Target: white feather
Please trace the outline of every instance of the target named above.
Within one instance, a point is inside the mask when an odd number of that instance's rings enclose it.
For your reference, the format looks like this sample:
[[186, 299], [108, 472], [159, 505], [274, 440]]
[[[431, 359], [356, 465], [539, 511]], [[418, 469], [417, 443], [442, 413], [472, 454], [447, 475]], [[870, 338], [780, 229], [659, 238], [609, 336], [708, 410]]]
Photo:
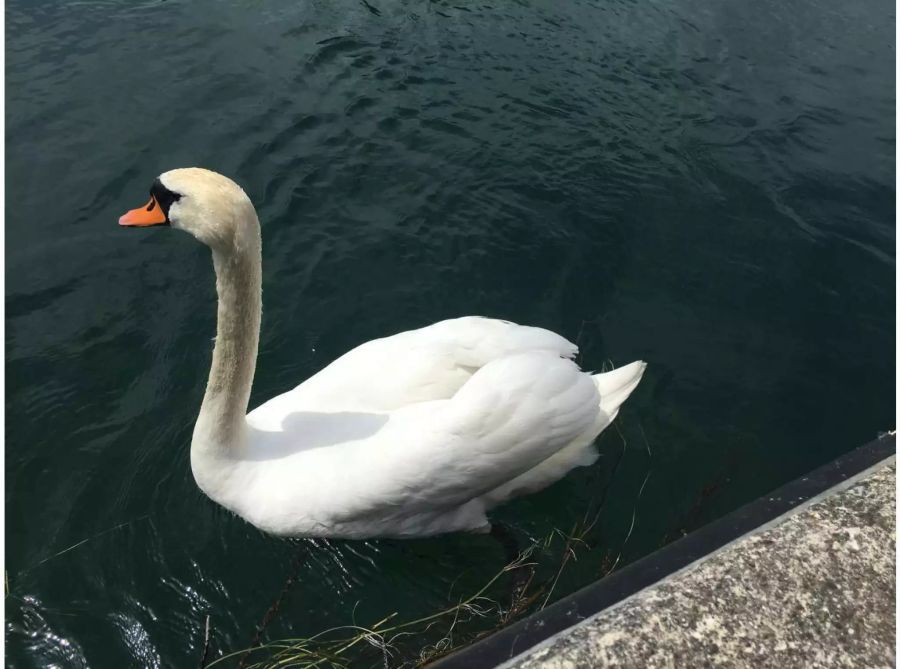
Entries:
[[[169, 204], [165, 220], [211, 247], [217, 277], [218, 321], [209, 379], [191, 442], [191, 466], [197, 484], [208, 496], [262, 529], [279, 535], [341, 537], [422, 536], [458, 530], [483, 531], [490, 527], [485, 512], [509, 498], [541, 489], [565, 475], [573, 467], [590, 464], [598, 457], [592, 444], [639, 382], [645, 366], [641, 361], [595, 377], [580, 371], [573, 360], [578, 347], [547, 330], [479, 317], [459, 318], [361, 344], [294, 389], [246, 413], [255, 368], [261, 313], [261, 240], [258, 220], [250, 199], [232, 180], [204, 169], [188, 168], [163, 173], [152, 192]], [[127, 214], [119, 224], [138, 224]]]
[[484, 512], [511, 497], [539, 490], [565, 475], [573, 467], [592, 463], [597, 457], [591, 443], [610, 421], [601, 391], [614, 398], [608, 405], [614, 413], [640, 379], [644, 363], [636, 363], [610, 374], [594, 376], [581, 372], [572, 360], [578, 348], [553, 332], [480, 317], [466, 317], [368, 342], [347, 353], [297, 388], [269, 401], [248, 414], [247, 484], [233, 503], [235, 510], [266, 530], [280, 534], [355, 537], [380, 536], [419, 536], [458, 530], [485, 530], [489, 525]]

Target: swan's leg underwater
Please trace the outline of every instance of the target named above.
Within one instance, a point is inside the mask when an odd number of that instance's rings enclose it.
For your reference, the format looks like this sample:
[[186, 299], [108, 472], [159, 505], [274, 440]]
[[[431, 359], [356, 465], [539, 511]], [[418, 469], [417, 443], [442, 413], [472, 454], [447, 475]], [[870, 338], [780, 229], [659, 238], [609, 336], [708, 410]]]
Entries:
[[506, 562], [508, 564], [515, 562], [520, 555], [520, 551], [517, 539], [509, 527], [501, 523], [496, 522], [491, 525], [490, 536], [498, 542], [504, 551]]
[[[513, 532], [507, 525], [495, 522], [491, 525], [490, 536], [498, 542], [504, 551], [506, 566], [519, 560], [521, 553], [518, 540]], [[512, 570], [512, 578], [511, 591], [513, 604], [518, 601], [527, 586], [532, 574], [532, 569], [521, 566]]]

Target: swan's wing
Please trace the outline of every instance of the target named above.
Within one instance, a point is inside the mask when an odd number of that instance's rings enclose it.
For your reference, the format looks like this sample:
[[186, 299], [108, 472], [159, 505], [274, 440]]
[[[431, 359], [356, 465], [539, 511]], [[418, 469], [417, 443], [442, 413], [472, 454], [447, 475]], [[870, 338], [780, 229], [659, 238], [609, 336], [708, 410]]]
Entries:
[[322, 411], [392, 411], [417, 403], [450, 398], [480, 369], [493, 361], [519, 353], [531, 351], [548, 351], [560, 356], [573, 358], [578, 348], [557, 334], [541, 328], [523, 326], [505, 321], [471, 316], [443, 321], [423, 328], [368, 342], [352, 350], [291, 391], [272, 399], [253, 411], [247, 418], [253, 423], [277, 424], [279, 416], [285, 416], [299, 409]]
[[379, 440], [379, 449], [358, 449], [352, 469], [345, 472], [353, 481], [353, 494], [344, 498], [337, 522], [349, 522], [372, 514], [373, 509], [396, 509], [405, 515], [441, 507], [451, 510], [477, 498], [528, 471], [574, 441], [595, 436], [594, 428], [602, 418], [598, 388], [589, 375], [581, 372], [573, 362], [549, 351], [536, 351], [500, 358], [480, 368], [452, 399], [411, 408], [394, 415]]

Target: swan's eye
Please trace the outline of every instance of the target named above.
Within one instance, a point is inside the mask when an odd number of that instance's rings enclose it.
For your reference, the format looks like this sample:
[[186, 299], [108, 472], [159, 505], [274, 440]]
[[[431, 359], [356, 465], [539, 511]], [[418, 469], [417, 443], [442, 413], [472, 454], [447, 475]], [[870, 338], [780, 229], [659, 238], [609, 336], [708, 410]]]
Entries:
[[[150, 190], [152, 200], [158, 203], [167, 220], [169, 219], [169, 211], [171, 204], [181, 199], [181, 194], [175, 192], [165, 187], [158, 178], [154, 183]], [[153, 206], [151, 201], [151, 207]]]

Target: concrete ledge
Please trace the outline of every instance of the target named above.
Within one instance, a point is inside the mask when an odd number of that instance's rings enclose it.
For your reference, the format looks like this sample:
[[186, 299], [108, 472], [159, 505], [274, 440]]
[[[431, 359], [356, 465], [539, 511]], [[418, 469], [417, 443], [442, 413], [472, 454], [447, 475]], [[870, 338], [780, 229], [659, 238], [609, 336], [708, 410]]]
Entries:
[[794, 667], [894, 667], [895, 659], [895, 457], [891, 457], [627, 599], [562, 632], [502, 666], [513, 669], [596, 667], [697, 667], [701, 666]]

